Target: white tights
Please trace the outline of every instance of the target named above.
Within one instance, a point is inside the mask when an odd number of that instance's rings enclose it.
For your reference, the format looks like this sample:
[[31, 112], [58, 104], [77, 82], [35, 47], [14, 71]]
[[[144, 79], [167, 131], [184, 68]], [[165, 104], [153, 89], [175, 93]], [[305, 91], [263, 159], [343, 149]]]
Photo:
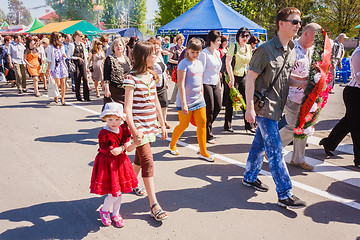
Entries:
[[105, 198], [104, 203], [102, 209], [105, 212], [109, 212], [111, 208], [111, 205], [113, 208], [113, 214], [111, 215], [118, 215], [120, 210], [121, 204], [122, 196], [117, 197], [113, 197], [111, 194], [107, 194], [109, 195]]

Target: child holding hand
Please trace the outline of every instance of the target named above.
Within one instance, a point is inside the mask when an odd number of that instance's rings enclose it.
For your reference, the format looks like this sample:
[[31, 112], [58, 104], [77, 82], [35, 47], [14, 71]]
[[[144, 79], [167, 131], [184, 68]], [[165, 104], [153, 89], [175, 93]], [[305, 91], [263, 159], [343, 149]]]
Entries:
[[100, 116], [107, 124], [99, 133], [98, 138], [100, 147], [94, 163], [91, 180], [90, 192], [100, 195], [108, 194], [100, 211], [101, 220], [104, 225], [107, 226], [111, 225], [110, 210], [113, 207], [112, 218], [117, 227], [124, 227], [124, 222], [119, 212], [121, 204], [122, 193], [128, 193], [138, 186], [138, 181], [130, 160], [125, 152], [129, 152], [135, 149], [137, 145], [135, 143], [131, 144], [130, 141], [131, 134], [127, 126], [124, 122], [126, 115], [123, 111], [123, 106], [116, 102], [106, 103], [103, 111]]

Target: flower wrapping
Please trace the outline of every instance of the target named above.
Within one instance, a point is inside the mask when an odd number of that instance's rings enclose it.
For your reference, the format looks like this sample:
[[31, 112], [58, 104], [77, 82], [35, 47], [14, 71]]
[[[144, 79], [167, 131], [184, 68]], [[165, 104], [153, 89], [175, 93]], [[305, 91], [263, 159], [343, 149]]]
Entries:
[[[246, 105], [242, 95], [240, 93], [235, 87], [231, 87], [233, 88], [230, 88], [230, 93], [229, 93], [231, 101], [232, 101], [232, 105], [235, 109], [237, 115], [237, 110], [240, 110], [242, 107], [245, 111], [246, 109]], [[225, 80], [227, 84], [229, 83], [230, 79], [228, 74], [227, 73], [223, 73], [225, 74]]]
[[[304, 92], [304, 96], [302, 100], [302, 105], [299, 113], [299, 117], [296, 125], [294, 129], [294, 134], [295, 138], [302, 139], [314, 132], [313, 126], [317, 121], [320, 111], [325, 105], [332, 86], [328, 85], [332, 78], [331, 73], [331, 65], [330, 61], [331, 53], [331, 44], [326, 32], [322, 29], [317, 30], [314, 39], [314, 50], [311, 61], [307, 86]], [[304, 129], [308, 129], [305, 132]]]

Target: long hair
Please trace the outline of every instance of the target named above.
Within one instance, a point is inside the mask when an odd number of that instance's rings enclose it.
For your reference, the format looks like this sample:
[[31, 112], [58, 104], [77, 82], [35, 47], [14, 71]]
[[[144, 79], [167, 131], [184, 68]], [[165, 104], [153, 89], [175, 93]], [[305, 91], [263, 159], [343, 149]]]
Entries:
[[158, 80], [158, 76], [154, 71], [152, 66], [147, 66], [147, 61], [146, 61], [149, 56], [155, 52], [155, 47], [152, 43], [143, 41], [138, 41], [135, 45], [133, 50], [134, 64], [132, 71], [135, 74], [142, 74], [146, 72], [150, 73], [154, 76], [156, 80]]
[[30, 38], [27, 38], [25, 47], [27, 48], [25, 49], [31, 50], [30, 48], [30, 44], [34, 39], [32, 37], [28, 37]]
[[62, 42], [60, 40], [61, 34], [59, 32], [56, 31], [52, 32], [52, 33], [50, 37], [50, 44], [54, 46], [56, 48], [58, 48], [62, 46]]
[[103, 44], [98, 40], [94, 40], [93, 45], [92, 51], [93, 55], [95, 52], [95, 54], [99, 54], [101, 50], [102, 51], [103, 51], [102, 47], [99, 51], [98, 45], [99, 45]]

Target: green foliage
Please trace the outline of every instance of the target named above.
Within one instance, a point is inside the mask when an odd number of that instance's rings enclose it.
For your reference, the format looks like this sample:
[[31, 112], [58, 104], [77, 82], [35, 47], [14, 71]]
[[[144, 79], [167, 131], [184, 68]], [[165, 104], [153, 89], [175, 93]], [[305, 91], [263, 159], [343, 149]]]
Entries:
[[0, 10], [0, 22], [6, 21], [6, 16], [3, 10], [1, 8]]
[[335, 38], [341, 33], [345, 33], [351, 37], [357, 35], [358, 31], [355, 27], [359, 24], [360, 20], [360, 5], [359, 0], [323, 0], [319, 2], [319, 6], [313, 13], [313, 20], [323, 26], [323, 27], [328, 33], [331, 37]]
[[104, 23], [106, 28], [109, 29], [117, 28], [121, 27], [121, 17], [124, 13], [124, 9], [119, 6], [125, 6], [125, 0], [106, 0], [108, 1], [104, 1], [104, 11], [102, 15], [101, 14], [101, 19]]
[[[22, 2], [18, 0], [10, 0], [9, 11], [8, 16], [7, 14], [6, 20], [8, 23], [9, 24], [18, 24], [29, 25], [32, 20], [31, 16], [28, 10], [24, 7]], [[18, 18], [18, 14], [20, 13], [20, 18]]]
[[157, 26], [162, 26], [168, 23], [179, 16], [184, 13], [199, 2], [201, 1], [199, 0], [158, 0], [158, 4], [159, 10], [157, 17], [155, 18], [155, 22]]
[[[95, 23], [95, 19], [96, 15], [94, 11], [93, 10], [93, 5], [92, 0], [66, 0], [61, 4], [53, 5], [52, 7], [56, 12], [59, 16], [61, 20], [85, 20], [89, 22]], [[47, 0], [47, 3], [53, 3], [57, 1], [58, 0]]]
[[140, 30], [145, 29], [144, 20], [145, 22], [147, 10], [146, 9], [146, 0], [132, 0], [130, 3], [130, 8], [129, 13], [130, 19], [129, 17], [130, 22], [129, 26], [132, 27], [134, 27], [140, 29]]

